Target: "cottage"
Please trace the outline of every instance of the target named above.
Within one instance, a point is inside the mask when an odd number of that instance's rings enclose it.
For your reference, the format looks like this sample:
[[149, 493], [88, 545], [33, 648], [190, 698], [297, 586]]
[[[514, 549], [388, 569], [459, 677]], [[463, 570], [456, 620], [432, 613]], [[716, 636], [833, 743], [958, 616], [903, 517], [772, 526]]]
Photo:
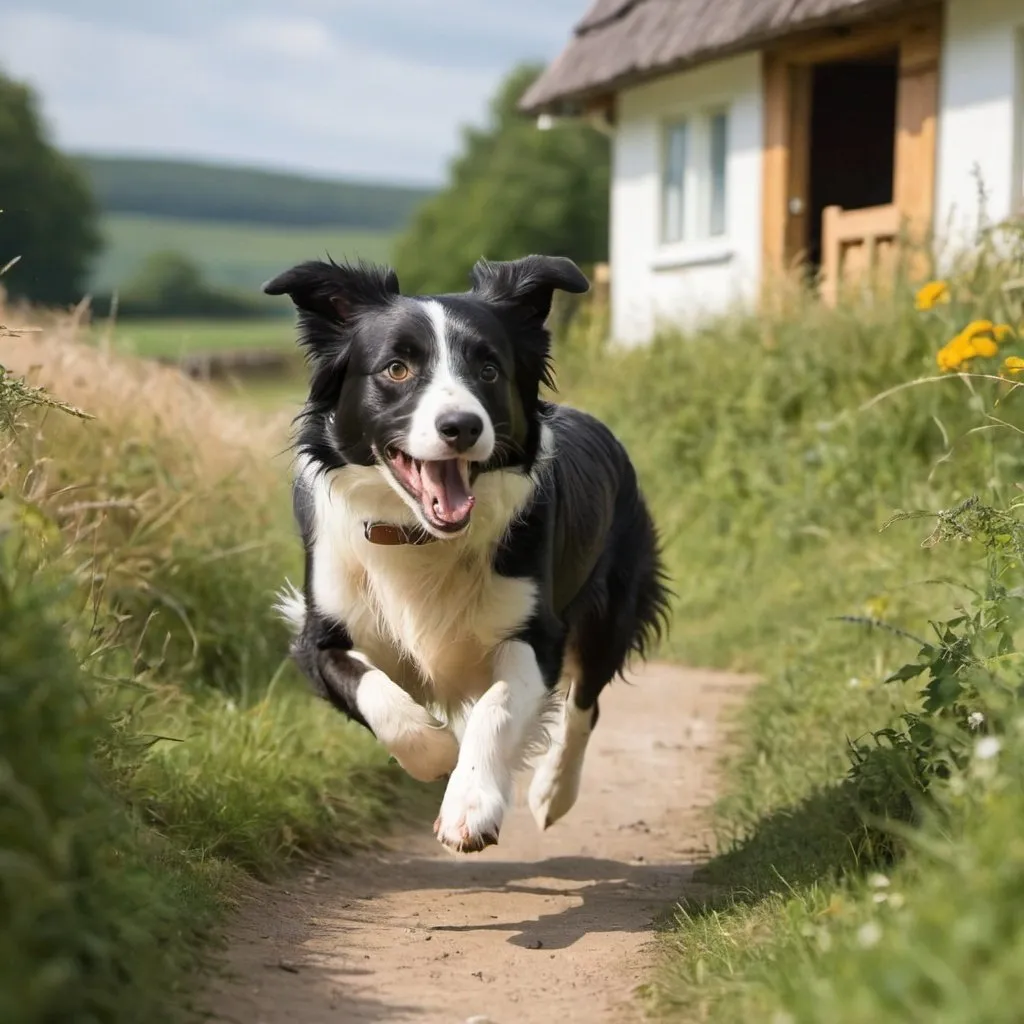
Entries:
[[626, 343], [648, 339], [662, 318], [685, 322], [755, 296], [774, 269], [803, 261], [822, 270], [827, 298], [848, 265], [865, 261], [904, 233], [960, 244], [977, 228], [979, 179], [985, 187], [988, 219], [999, 222], [1021, 207], [1024, 94], [1024, 0], [946, 0], [942, 4], [886, 0], [594, 0], [568, 45], [523, 98], [522, 109], [542, 117], [587, 116], [613, 136], [610, 261], [613, 334]]

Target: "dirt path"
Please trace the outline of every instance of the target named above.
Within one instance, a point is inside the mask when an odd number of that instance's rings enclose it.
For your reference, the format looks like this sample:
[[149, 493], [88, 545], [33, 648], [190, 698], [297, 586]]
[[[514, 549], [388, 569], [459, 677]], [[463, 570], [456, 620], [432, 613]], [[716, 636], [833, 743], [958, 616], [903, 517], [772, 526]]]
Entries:
[[496, 848], [458, 859], [434, 842], [427, 822], [418, 834], [393, 839], [388, 851], [336, 862], [267, 892], [238, 916], [229, 935], [226, 976], [216, 982], [206, 1002], [214, 1020], [226, 1024], [351, 1024], [389, 1022], [527, 1024], [556, 1021], [613, 1024], [639, 1019], [632, 989], [646, 979], [652, 953], [652, 922], [688, 887], [694, 867], [707, 856], [710, 837], [703, 811], [714, 795], [714, 763], [721, 744], [721, 712], [741, 698], [748, 681], [735, 676], [653, 665], [634, 675], [634, 686], [614, 684], [601, 696], [602, 714], [588, 753], [580, 799], [569, 815], [543, 835], [536, 830], [521, 791]]

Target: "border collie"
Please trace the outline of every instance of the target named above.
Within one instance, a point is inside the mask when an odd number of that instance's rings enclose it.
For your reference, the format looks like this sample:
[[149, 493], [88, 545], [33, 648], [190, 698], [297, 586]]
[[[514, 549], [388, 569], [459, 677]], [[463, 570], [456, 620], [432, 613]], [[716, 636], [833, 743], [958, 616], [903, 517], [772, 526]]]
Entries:
[[300, 264], [263, 285], [266, 294], [290, 296], [298, 311], [299, 339], [309, 361], [311, 389], [298, 421], [294, 509], [305, 549], [305, 588], [285, 590], [278, 607], [295, 629], [290, 653], [321, 696], [374, 735], [409, 774], [420, 781], [449, 777], [434, 830], [438, 840], [453, 852], [474, 852], [496, 843], [518, 768], [535, 759], [528, 804], [542, 830], [567, 813], [577, 797], [585, 749], [598, 717], [598, 696], [634, 653], [643, 656], [666, 622], [668, 598], [657, 535], [626, 451], [604, 425], [580, 411], [540, 400], [540, 385], [552, 386], [546, 323], [555, 289], [582, 294], [590, 283], [570, 259], [531, 255], [515, 262], [478, 262], [467, 293], [420, 297], [403, 296], [392, 269], [312, 261]]

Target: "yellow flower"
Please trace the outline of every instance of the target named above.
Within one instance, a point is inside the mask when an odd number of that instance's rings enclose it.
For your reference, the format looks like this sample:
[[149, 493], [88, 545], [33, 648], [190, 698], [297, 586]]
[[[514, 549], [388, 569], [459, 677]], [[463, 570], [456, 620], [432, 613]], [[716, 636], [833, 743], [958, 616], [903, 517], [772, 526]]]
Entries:
[[929, 310], [941, 303], [947, 303], [951, 300], [947, 283], [938, 279], [924, 284], [916, 294], [915, 305], [916, 309], [923, 311]]
[[974, 339], [978, 334], [992, 333], [994, 329], [994, 324], [989, 320], [977, 320], [969, 323], [961, 332], [961, 336], [967, 339]]
[[1006, 337], [1011, 329], [1006, 325], [996, 325], [988, 320], [977, 320], [970, 323], [937, 353], [936, 359], [940, 369], [945, 372], [965, 368], [966, 363], [975, 358], [991, 358], [998, 355], [998, 341]]
[[973, 350], [970, 340], [958, 334], [936, 354], [936, 360], [939, 367], [943, 372], [957, 370], [971, 357]]
[[998, 354], [998, 347], [995, 341], [990, 338], [979, 337], [971, 340], [970, 344], [971, 354], [978, 357], [985, 358], [992, 358]]
[[1004, 361], [1002, 368], [1004, 373], [1016, 376], [1024, 371], [1024, 358], [1016, 356], [1007, 356]]

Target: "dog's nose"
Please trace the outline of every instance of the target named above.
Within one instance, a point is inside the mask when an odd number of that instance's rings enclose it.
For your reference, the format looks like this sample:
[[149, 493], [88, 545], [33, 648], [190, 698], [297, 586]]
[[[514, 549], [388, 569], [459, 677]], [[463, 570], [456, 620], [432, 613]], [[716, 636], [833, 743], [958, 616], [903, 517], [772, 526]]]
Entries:
[[440, 415], [436, 421], [436, 427], [439, 433], [449, 445], [459, 453], [464, 452], [474, 445], [483, 431], [483, 422], [480, 416], [471, 412], [450, 412]]

